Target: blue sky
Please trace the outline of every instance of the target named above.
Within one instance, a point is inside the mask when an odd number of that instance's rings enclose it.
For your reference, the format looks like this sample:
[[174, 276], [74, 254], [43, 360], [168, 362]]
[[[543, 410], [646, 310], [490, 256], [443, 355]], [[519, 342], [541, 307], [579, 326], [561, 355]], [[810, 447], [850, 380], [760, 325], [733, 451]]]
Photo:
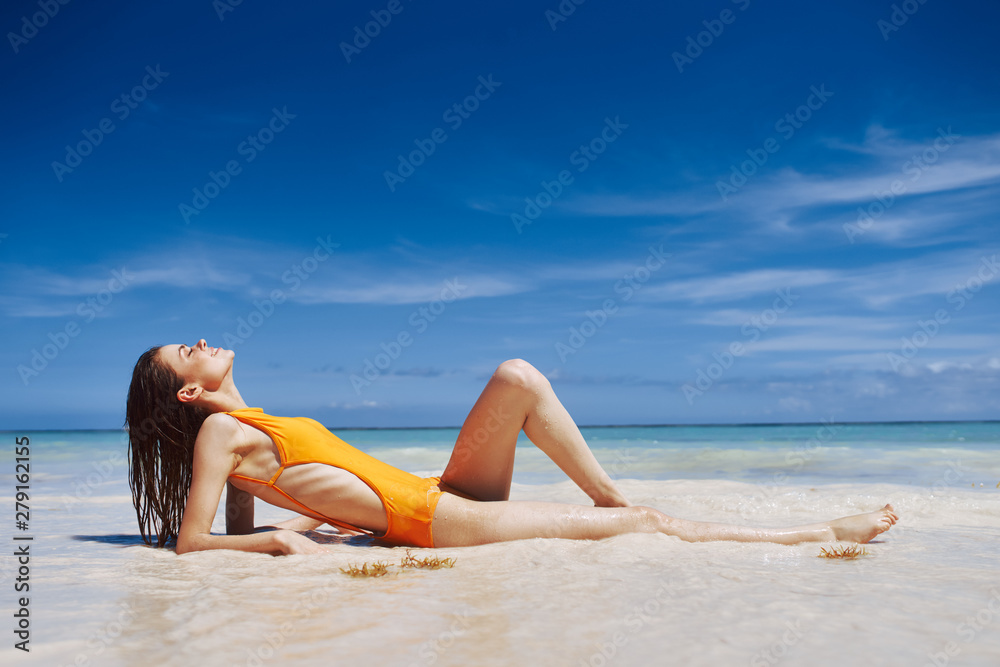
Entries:
[[332, 426], [459, 425], [498, 363], [519, 356], [546, 373], [573, 416], [582, 424], [767, 422], [997, 418], [1000, 401], [997, 210], [1000, 199], [1000, 72], [994, 38], [1000, 7], [978, 2], [699, 3], [480, 3], [362, 2], [227, 5], [199, 2], [67, 4], [12, 1], [2, 11], [5, 152], [0, 224], [0, 310], [2, 318], [0, 429], [118, 428], [132, 364], [149, 345], [205, 339], [236, 350], [235, 378], [247, 402], [275, 413], [310, 415]]

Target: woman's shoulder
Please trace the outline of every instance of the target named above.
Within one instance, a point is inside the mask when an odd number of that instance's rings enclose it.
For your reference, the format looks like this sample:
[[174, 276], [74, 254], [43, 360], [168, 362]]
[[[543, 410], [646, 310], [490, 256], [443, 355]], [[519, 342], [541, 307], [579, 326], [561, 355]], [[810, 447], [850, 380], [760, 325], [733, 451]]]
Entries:
[[243, 430], [238, 419], [224, 412], [218, 412], [210, 415], [205, 419], [198, 433], [198, 440], [218, 440], [218, 439], [230, 441], [241, 434]]

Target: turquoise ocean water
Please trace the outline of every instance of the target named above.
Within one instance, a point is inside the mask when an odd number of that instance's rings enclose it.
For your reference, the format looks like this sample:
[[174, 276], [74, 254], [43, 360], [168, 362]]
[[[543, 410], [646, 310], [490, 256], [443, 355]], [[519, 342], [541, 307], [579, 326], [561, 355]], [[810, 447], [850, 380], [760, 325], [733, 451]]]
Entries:
[[[930, 481], [920, 464], [935, 458], [935, 452], [969, 456], [976, 459], [1000, 450], [1000, 422], [837, 423], [832, 421], [815, 424], [680, 426], [633, 426], [583, 427], [581, 431], [591, 447], [615, 472], [647, 479], [710, 477], [722, 472], [740, 475], [742, 479], [759, 482], [774, 472], [775, 454], [783, 455], [785, 471], [834, 481], [842, 474], [887, 476], [886, 481]], [[408, 467], [445, 463], [458, 434], [458, 428], [383, 429], [330, 429], [358, 448]], [[119, 450], [123, 453], [128, 441], [122, 431], [0, 431], [0, 437], [30, 436], [35, 460], [62, 472], [64, 466], [85, 465]], [[858, 461], [878, 461], [877, 470], [845, 468], [852, 456]], [[655, 462], [659, 460], [690, 462], [673, 471]], [[534, 451], [531, 444], [522, 432], [518, 444], [520, 452]], [[541, 475], [534, 465], [519, 466], [517, 472]], [[841, 470], [824, 470], [824, 462], [837, 462], [846, 466]], [[555, 480], [538, 476], [539, 483]], [[734, 467], [736, 460], [747, 465]]]
[[[725, 479], [763, 485], [877, 482], [932, 486], [966, 486], [1000, 482], [1000, 422], [830, 423], [763, 425], [582, 427], [581, 431], [600, 462], [614, 479], [666, 480], [677, 479]], [[69, 481], [71, 492], [121, 491], [125, 479], [127, 438], [121, 431], [6, 432], [12, 446], [14, 436], [29, 436], [35, 470], [47, 477], [53, 474], [54, 492]], [[402, 469], [421, 474], [439, 474], [444, 468], [459, 431], [453, 428], [385, 429], [330, 429], [357, 447]], [[566, 477], [521, 433], [515, 465], [515, 482], [529, 485], [558, 483]], [[12, 447], [4, 447], [4, 462], [12, 459]]]

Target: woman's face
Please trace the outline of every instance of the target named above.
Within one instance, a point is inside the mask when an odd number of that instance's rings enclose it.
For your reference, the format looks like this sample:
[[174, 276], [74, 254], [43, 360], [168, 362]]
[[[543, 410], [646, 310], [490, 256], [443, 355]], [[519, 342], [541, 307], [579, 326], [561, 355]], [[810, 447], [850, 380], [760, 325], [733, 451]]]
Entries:
[[181, 378], [185, 385], [195, 384], [209, 391], [216, 391], [231, 371], [235, 353], [231, 350], [209, 347], [203, 338], [193, 346], [178, 344], [162, 346], [158, 353], [160, 360], [172, 369], [177, 376]]

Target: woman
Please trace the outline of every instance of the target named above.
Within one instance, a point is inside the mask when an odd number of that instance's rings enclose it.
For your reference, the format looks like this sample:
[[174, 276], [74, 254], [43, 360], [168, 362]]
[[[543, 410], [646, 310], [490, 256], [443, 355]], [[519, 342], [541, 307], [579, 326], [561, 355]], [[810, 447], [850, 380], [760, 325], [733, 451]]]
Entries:
[[[693, 542], [719, 540], [791, 544], [809, 541], [845, 541], [866, 543], [898, 521], [890, 504], [874, 512], [788, 529], [762, 529], [676, 519], [648, 507], [632, 506], [595, 459], [580, 432], [543, 375], [522, 359], [500, 364], [464, 423], [442, 477], [418, 478], [361, 453], [310, 419], [273, 417], [245, 404], [232, 379], [234, 351], [210, 347], [203, 338], [195, 346], [169, 345], [148, 349], [136, 363], [127, 399], [126, 422], [129, 431], [130, 481], [142, 537], [149, 544], [154, 533], [159, 547], [175, 536], [177, 554], [211, 548], [276, 553], [318, 553], [326, 550], [297, 531], [314, 529], [326, 522], [349, 532], [366, 532], [392, 545], [452, 547], [537, 537], [598, 539], [631, 532], [659, 532]], [[594, 502], [596, 507], [508, 500], [517, 438], [522, 429]], [[276, 525], [276, 531], [253, 533], [253, 497], [298, 512], [303, 516]], [[211, 535], [210, 531], [224, 487], [226, 491], [227, 535]]]

